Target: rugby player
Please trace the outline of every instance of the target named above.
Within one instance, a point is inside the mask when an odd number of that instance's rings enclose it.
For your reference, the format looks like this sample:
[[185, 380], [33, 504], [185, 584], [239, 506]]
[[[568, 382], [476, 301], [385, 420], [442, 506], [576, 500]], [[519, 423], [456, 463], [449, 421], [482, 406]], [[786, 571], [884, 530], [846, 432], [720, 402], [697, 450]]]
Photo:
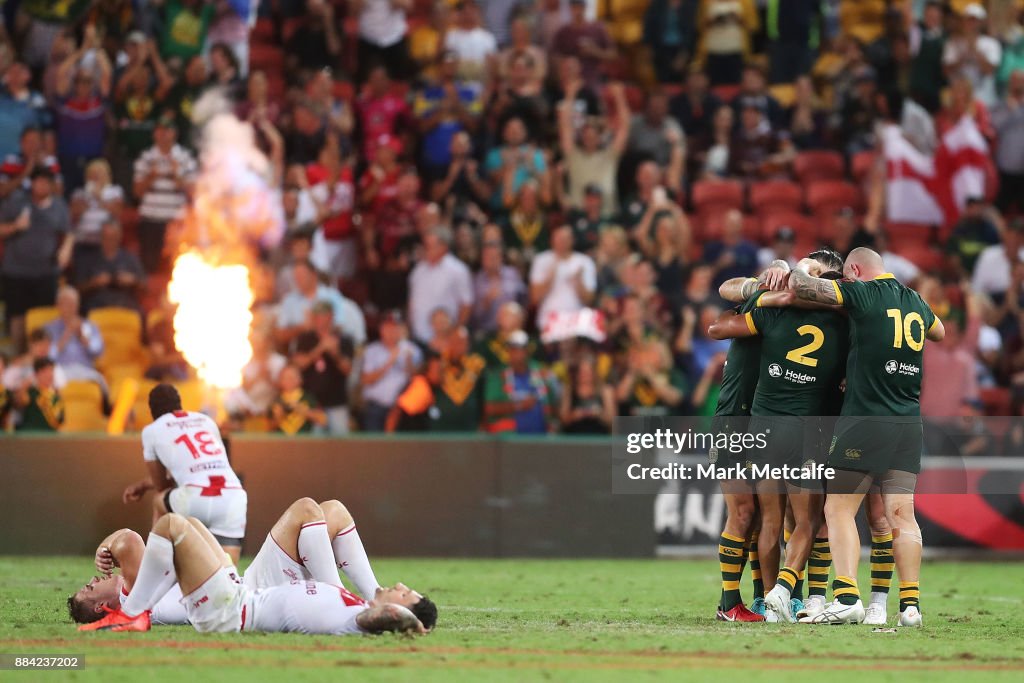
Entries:
[[154, 524], [163, 515], [171, 511], [198, 518], [211, 532], [235, 564], [239, 559], [246, 525], [247, 495], [228, 460], [227, 452], [216, 423], [203, 413], [183, 411], [180, 395], [172, 385], [163, 383], [153, 388], [148, 399], [153, 422], [142, 430], [143, 456], [150, 476], [127, 487], [123, 494], [123, 503], [137, 502], [150, 490], [157, 492], [152, 501]]
[[[835, 399], [841, 396], [840, 386], [845, 369], [848, 333], [845, 317], [830, 310], [804, 310], [788, 307], [765, 308], [762, 296], [753, 309], [743, 315], [725, 314], [709, 327], [709, 336], [718, 339], [740, 339], [758, 336], [762, 339], [758, 378], [751, 409], [750, 433], [767, 433], [767, 447], [762, 451], [754, 450], [747, 454], [751, 460], [774, 466], [787, 465], [797, 470], [815, 464], [822, 450], [818, 416], [834, 414], [839, 409]], [[761, 518], [758, 549], [764, 586], [769, 591], [765, 597], [769, 621], [796, 622], [794, 614], [804, 606], [792, 597], [804, 571], [822, 516], [824, 493], [819, 482], [794, 478], [788, 482], [761, 480], [756, 486]], [[801, 263], [812, 272], [831, 279], [841, 278], [842, 259], [835, 252], [821, 250]], [[786, 547], [786, 567], [778, 571], [780, 552], [779, 542], [787, 507], [787, 491], [794, 518], [793, 530]]]
[[[197, 519], [170, 513], [159, 519], [149, 536], [135, 583], [123, 605], [95, 622], [79, 626], [79, 630], [148, 631], [151, 627], [151, 611], [175, 583], [179, 583], [188, 620], [198, 632], [237, 632], [244, 631], [289, 632], [330, 635], [377, 633], [392, 631], [425, 633], [436, 624], [436, 607], [430, 600], [400, 583], [391, 588], [377, 588], [372, 599], [367, 601], [342, 587], [336, 577], [330, 582], [301, 578], [255, 591], [239, 579], [229, 557], [221, 551], [216, 540]], [[307, 560], [304, 565], [316, 577], [316, 569]]]
[[809, 623], [860, 623], [866, 618], [856, 579], [860, 548], [855, 516], [873, 480], [880, 487], [885, 513], [893, 532], [893, 551], [899, 579], [901, 627], [922, 625], [919, 596], [922, 537], [914, 512], [914, 491], [922, 454], [922, 427], [919, 404], [923, 348], [926, 340], [942, 341], [945, 327], [919, 295], [886, 272], [880, 254], [864, 247], [851, 250], [844, 267], [845, 280], [837, 281], [813, 277], [803, 265], [791, 271], [788, 286], [800, 300], [841, 305], [850, 315], [851, 349], [847, 367], [847, 383], [843, 406], [829, 449], [828, 464], [838, 471], [824, 508], [836, 577], [833, 581], [833, 599], [820, 614], [802, 619]]

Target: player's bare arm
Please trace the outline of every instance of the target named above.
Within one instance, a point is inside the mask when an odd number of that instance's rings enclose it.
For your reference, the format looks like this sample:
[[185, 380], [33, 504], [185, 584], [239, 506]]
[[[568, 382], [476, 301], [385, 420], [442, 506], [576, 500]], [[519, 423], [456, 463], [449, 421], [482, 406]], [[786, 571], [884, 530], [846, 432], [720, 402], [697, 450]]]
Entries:
[[752, 296], [760, 289], [764, 288], [776, 290], [784, 288], [790, 269], [788, 263], [780, 259], [776, 259], [756, 278], [748, 278], [740, 277], [732, 278], [720, 285], [719, 294], [723, 299], [736, 303], [740, 303]]
[[359, 627], [370, 633], [397, 632], [423, 634], [428, 632], [420, 621], [408, 608], [392, 603], [388, 603], [371, 607], [357, 616], [356, 621]]
[[945, 334], [945, 330], [942, 321], [937, 316], [932, 326], [928, 330], [926, 335], [928, 340], [933, 341], [943, 341]]
[[111, 575], [115, 568], [120, 568], [122, 577], [129, 591], [135, 580], [145, 547], [145, 543], [139, 534], [132, 530], [126, 528], [115, 531], [102, 541], [95, 552], [95, 564], [98, 571], [107, 576]]
[[839, 302], [834, 281], [811, 276], [801, 264], [790, 273], [789, 286], [797, 298], [802, 300], [839, 306]]
[[148, 492], [152, 490], [161, 491], [174, 486], [174, 481], [169, 475], [163, 464], [158, 461], [151, 461], [146, 463], [149, 476], [128, 486], [123, 493], [123, 503], [138, 502]]
[[717, 320], [710, 325], [707, 332], [709, 337], [717, 340], [743, 338], [752, 336], [756, 334], [756, 329], [753, 329], [746, 314], [741, 315], [731, 310], [722, 313]]

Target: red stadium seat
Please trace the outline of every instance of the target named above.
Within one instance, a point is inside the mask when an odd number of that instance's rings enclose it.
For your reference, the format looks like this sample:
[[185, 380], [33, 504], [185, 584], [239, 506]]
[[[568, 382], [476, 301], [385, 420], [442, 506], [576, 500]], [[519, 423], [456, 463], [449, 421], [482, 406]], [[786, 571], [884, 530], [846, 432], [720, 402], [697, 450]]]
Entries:
[[979, 397], [985, 407], [985, 414], [991, 416], [1009, 416], [1011, 413], [1011, 395], [1009, 389], [1002, 387], [982, 388], [979, 393]]
[[887, 223], [885, 227], [889, 250], [899, 252], [908, 247], [915, 246], [927, 246], [932, 243], [935, 233], [933, 227], [918, 224], [896, 223]]
[[793, 166], [796, 177], [803, 184], [818, 180], [839, 180], [845, 178], [845, 164], [843, 156], [839, 152], [819, 150], [821, 151], [807, 151], [797, 154]]
[[852, 157], [851, 166], [851, 174], [855, 182], [862, 183], [870, 171], [875, 162], [875, 154], [872, 150], [858, 153]]
[[711, 93], [722, 102], [727, 104], [732, 102], [736, 98], [740, 91], [740, 86], [736, 85], [719, 85], [711, 88]]
[[761, 240], [766, 243], [773, 241], [779, 228], [786, 226], [792, 228], [796, 233], [799, 240], [816, 240], [816, 233], [813, 224], [809, 218], [799, 213], [784, 211], [762, 215], [760, 221]]
[[799, 212], [803, 203], [803, 192], [798, 184], [787, 181], [765, 181], [752, 183], [749, 190], [749, 203], [753, 212], [760, 214], [777, 211], [790, 211]]
[[285, 60], [284, 51], [276, 46], [259, 44], [253, 43], [250, 49], [250, 68], [255, 71], [260, 70], [270, 73], [276, 73], [283, 74], [285, 67]]
[[917, 265], [924, 273], [934, 273], [942, 270], [944, 265], [945, 259], [943, 253], [937, 249], [929, 246], [915, 245], [909, 245], [899, 251], [898, 253]]
[[844, 207], [849, 207], [859, 211], [862, 207], [863, 202], [860, 187], [848, 182], [839, 180], [824, 180], [812, 182], [806, 186], [806, 205], [811, 212], [819, 216], [828, 214]]
[[716, 180], [712, 181], [700, 181], [694, 184], [692, 190], [692, 202], [695, 212], [705, 213], [711, 210], [727, 209], [731, 208], [742, 209], [743, 203], [743, 185], [739, 181], [731, 180]]
[[275, 34], [274, 23], [272, 19], [264, 17], [257, 19], [251, 33], [251, 42], [253, 45], [258, 44], [275, 44]]

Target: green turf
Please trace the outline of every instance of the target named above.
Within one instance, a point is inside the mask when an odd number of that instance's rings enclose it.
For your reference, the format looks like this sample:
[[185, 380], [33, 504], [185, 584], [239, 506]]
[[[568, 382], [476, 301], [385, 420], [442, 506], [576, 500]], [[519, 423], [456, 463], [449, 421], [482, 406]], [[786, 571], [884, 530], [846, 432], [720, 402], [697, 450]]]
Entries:
[[[869, 627], [718, 623], [713, 618], [718, 589], [715, 561], [378, 560], [374, 565], [382, 582], [401, 580], [433, 596], [441, 608], [437, 631], [418, 639], [396, 636], [328, 638], [281, 634], [200, 635], [186, 627], [158, 627], [146, 634], [78, 634], [68, 620], [63, 603], [68, 593], [92, 575], [90, 558], [0, 558], [0, 652], [85, 654], [87, 670], [46, 675], [46, 679], [155, 683], [185, 681], [326, 680], [328, 676], [358, 676], [358, 680], [483, 681], [706, 680], [719, 682], [816, 680], [837, 681], [1021, 681], [1024, 673], [1024, 567], [1017, 563], [926, 563], [921, 598], [927, 627], [877, 635]], [[0, 673], [0, 680], [44, 680], [44, 674]], [[743, 591], [749, 595], [749, 578], [744, 576]], [[897, 609], [892, 595], [889, 614]]]

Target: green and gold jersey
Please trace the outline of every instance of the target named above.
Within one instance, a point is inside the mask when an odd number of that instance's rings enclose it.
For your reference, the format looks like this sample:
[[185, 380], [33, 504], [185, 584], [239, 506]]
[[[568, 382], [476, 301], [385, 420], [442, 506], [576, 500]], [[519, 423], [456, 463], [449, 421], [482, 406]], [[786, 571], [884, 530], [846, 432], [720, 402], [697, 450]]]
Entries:
[[919, 416], [922, 360], [926, 335], [938, 319], [917, 292], [899, 283], [892, 274], [883, 274], [869, 281], [833, 281], [839, 303], [850, 313], [851, 347], [847, 368], [847, 384], [842, 413], [847, 416]]
[[834, 311], [790, 308], [756, 308], [745, 314], [749, 327], [762, 339], [758, 380], [751, 411], [752, 415], [777, 415], [818, 416], [830, 414], [836, 403], [845, 369], [849, 343], [849, 327], [845, 316]]
[[[757, 336], [747, 338], [732, 339], [724, 368], [715, 416], [746, 416], [750, 415], [753, 398], [758, 379], [761, 351], [761, 339]], [[757, 292], [739, 307], [739, 314], [743, 315], [755, 309], [758, 301], [763, 292]]]

